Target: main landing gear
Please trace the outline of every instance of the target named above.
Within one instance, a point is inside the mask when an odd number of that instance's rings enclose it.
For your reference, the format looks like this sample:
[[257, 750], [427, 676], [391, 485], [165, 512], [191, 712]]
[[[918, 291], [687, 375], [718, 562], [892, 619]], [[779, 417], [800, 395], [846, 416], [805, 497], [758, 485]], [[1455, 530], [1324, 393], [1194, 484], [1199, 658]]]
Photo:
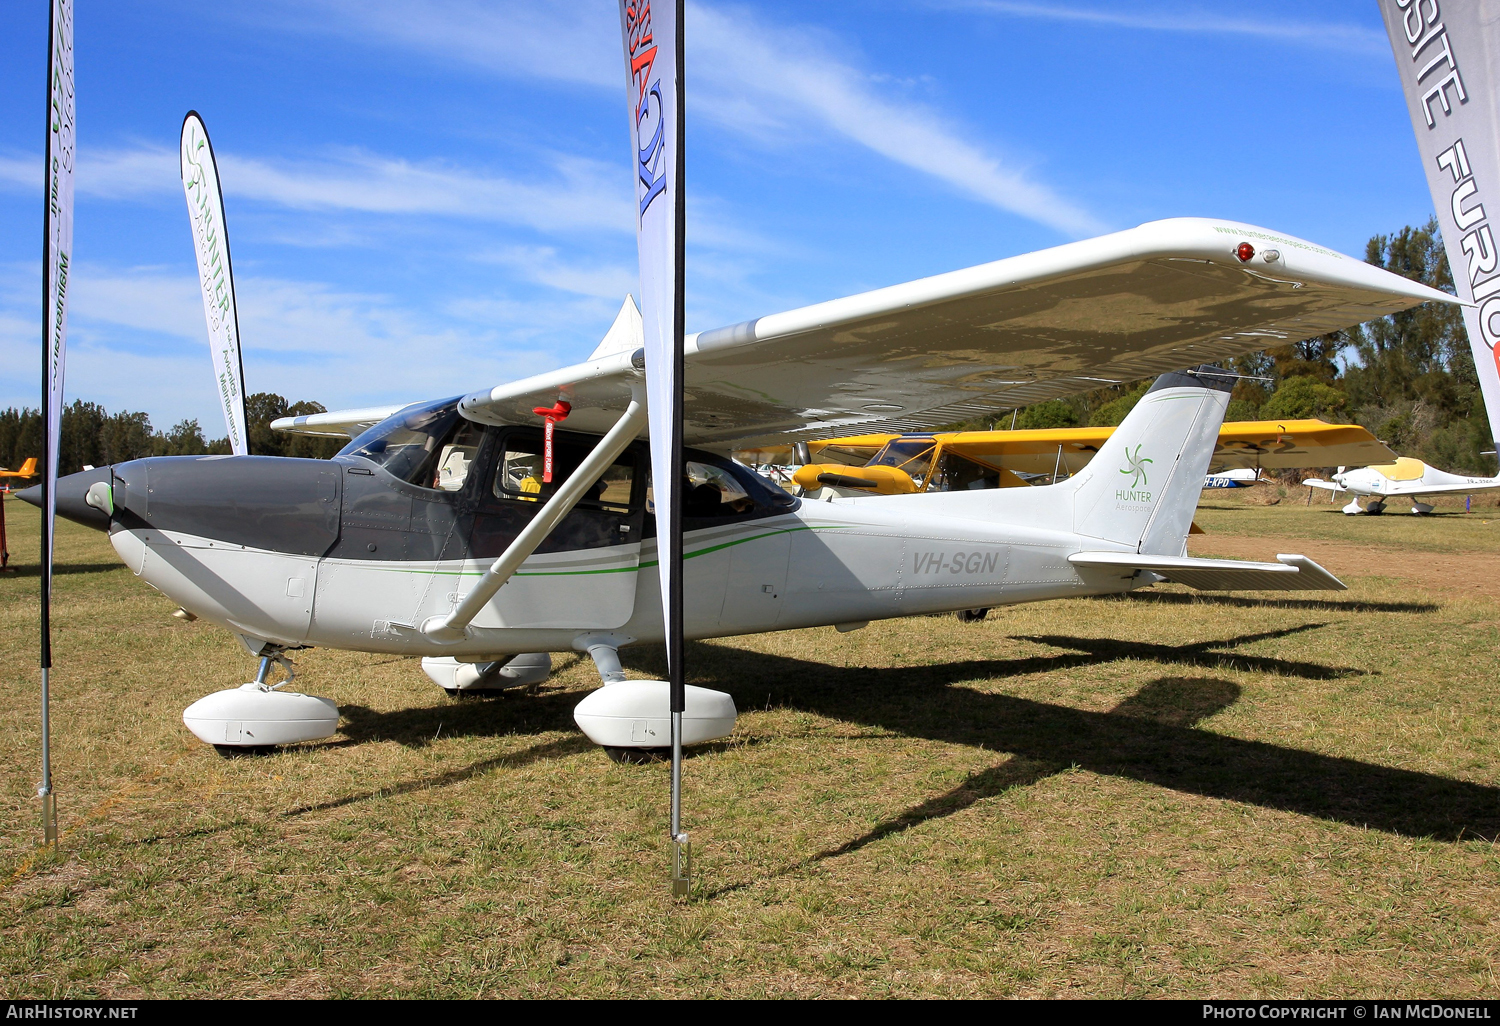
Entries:
[[[268, 753], [278, 746], [321, 739], [336, 733], [339, 716], [337, 705], [331, 700], [283, 690], [295, 677], [295, 671], [282, 646], [262, 643], [251, 650], [261, 658], [256, 679], [239, 687], [216, 692], [192, 704], [183, 713], [184, 723], [193, 734], [225, 756]], [[286, 672], [286, 678], [273, 685], [266, 682], [273, 666], [279, 666]]]
[[[604, 686], [585, 697], [574, 709], [574, 720], [589, 739], [602, 747], [610, 761], [623, 764], [641, 764], [664, 760], [671, 754], [671, 717], [669, 711], [669, 684], [662, 680], [628, 680], [619, 659], [618, 647], [632, 639], [609, 635], [586, 635], [575, 640], [574, 647], [587, 652], [594, 662]], [[682, 744], [688, 747], [731, 735], [738, 714], [731, 696], [724, 692], [686, 685], [682, 718]]]

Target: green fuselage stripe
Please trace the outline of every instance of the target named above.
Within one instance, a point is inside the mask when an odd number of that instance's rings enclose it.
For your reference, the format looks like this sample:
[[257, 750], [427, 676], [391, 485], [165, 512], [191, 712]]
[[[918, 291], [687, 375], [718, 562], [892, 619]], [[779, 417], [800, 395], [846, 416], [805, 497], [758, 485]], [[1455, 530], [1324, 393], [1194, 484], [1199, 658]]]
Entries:
[[[830, 525], [816, 526], [804, 525], [796, 527], [775, 530], [710, 546], [685, 553], [684, 560], [696, 557], [772, 536], [808, 531], [819, 531], [843, 529], [854, 525]], [[650, 560], [632, 566], [582, 570], [530, 571], [518, 571], [512, 576], [527, 577], [578, 576], [636, 572], [641, 569], [659, 565], [659, 560]], [[422, 571], [389, 567], [367, 567], [378, 572], [413, 573], [422, 573], [434, 576], [482, 577], [485, 571], [440, 570], [436, 569]]]

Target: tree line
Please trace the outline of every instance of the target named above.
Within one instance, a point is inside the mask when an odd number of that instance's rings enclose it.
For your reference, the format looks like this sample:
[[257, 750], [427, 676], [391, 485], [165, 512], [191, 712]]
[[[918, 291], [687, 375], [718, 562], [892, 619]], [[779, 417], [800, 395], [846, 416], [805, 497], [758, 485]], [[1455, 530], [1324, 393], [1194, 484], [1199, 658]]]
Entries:
[[[79, 399], [66, 406], [62, 413], [59, 444], [59, 473], [64, 475], [81, 471], [85, 465], [100, 466], [151, 456], [227, 454], [231, 451], [227, 437], [207, 439], [197, 419], [185, 419], [166, 431], [153, 428], [149, 415], [143, 412], [110, 413], [100, 405]], [[314, 458], [331, 458], [347, 440], [284, 434], [271, 430], [270, 423], [280, 417], [326, 412], [323, 405], [305, 400], [293, 403], [274, 393], [257, 393], [247, 397], [246, 406], [249, 448], [252, 454]], [[40, 410], [11, 407], [0, 411], [0, 466], [16, 469], [28, 458], [42, 454], [43, 426]]]
[[[1225, 418], [1229, 420], [1272, 420], [1313, 418], [1362, 425], [1401, 455], [1414, 456], [1451, 473], [1495, 474], [1496, 459], [1483, 453], [1495, 449], [1460, 308], [1447, 304], [1426, 304], [1334, 333], [1231, 360], [1231, 369], [1248, 377], [1237, 383]], [[958, 429], [1007, 428], [1013, 420], [1017, 428], [1118, 425], [1150, 387], [1150, 379], [1047, 402], [952, 427]], [[1453, 295], [1455, 289], [1437, 224], [1434, 218], [1424, 225], [1370, 238], [1365, 254], [1369, 263]]]

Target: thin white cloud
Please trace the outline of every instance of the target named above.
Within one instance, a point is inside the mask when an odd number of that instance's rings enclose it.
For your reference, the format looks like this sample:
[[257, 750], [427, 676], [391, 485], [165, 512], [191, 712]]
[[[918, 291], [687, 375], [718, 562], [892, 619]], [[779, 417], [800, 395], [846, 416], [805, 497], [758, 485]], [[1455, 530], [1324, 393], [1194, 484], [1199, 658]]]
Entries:
[[[862, 69], [827, 46], [828, 34], [762, 19], [738, 8], [692, 3], [686, 7], [690, 109], [761, 143], [780, 137], [789, 126], [826, 132], [932, 177], [984, 203], [1072, 235], [1090, 234], [1103, 226], [1079, 204], [986, 145], [967, 139], [962, 129], [936, 111], [901, 98], [885, 75]], [[539, 78], [622, 91], [624, 78], [615, 4], [602, 0], [494, 4], [465, 0], [427, 0], [419, 2], [324, 0], [323, 8], [337, 17], [297, 18], [294, 25], [422, 52], [440, 61], [459, 61], [505, 78]]]
[[455, 216], [525, 225], [545, 230], [603, 229], [626, 232], [632, 231], [628, 178], [618, 167], [574, 157], [557, 157], [553, 182], [526, 182], [475, 173], [435, 162], [421, 164], [349, 150], [336, 159], [317, 162], [274, 162], [227, 155], [220, 161], [226, 192], [295, 209], [355, 211], [386, 214]]
[[539, 2], [481, 2], [458, 0], [322, 0], [323, 17], [308, 19], [306, 3], [280, 8], [298, 15], [290, 23], [283, 14], [246, 15], [262, 18], [265, 26], [280, 29], [316, 28], [363, 41], [376, 40], [426, 52], [447, 62], [459, 61], [487, 69], [504, 68], [509, 75], [560, 80], [593, 87], [603, 86], [621, 89], [620, 118], [625, 119], [623, 56], [618, 31], [618, 9], [614, 0], [543, 0]]
[[[453, 217], [520, 225], [547, 231], [603, 230], [624, 233], [632, 231], [628, 174], [618, 166], [568, 155], [553, 156], [551, 174], [529, 181], [490, 175], [437, 161], [415, 162], [352, 149], [332, 150], [317, 159], [293, 161], [252, 158], [231, 152], [217, 154], [225, 196], [302, 211]], [[80, 150], [75, 186], [79, 195], [110, 199], [137, 199], [181, 195], [177, 151], [155, 145], [120, 149]], [[40, 191], [40, 156], [11, 155], [0, 158], [0, 183], [30, 191]]]
[[[415, 309], [394, 297], [272, 277], [243, 276], [236, 283], [248, 387], [321, 402], [333, 408], [415, 400], [476, 390], [549, 369], [579, 348], [586, 351], [606, 329], [624, 292], [607, 296], [543, 293], [454, 301], [432, 311]], [[194, 275], [160, 267], [124, 268], [85, 263], [76, 268], [70, 314], [66, 395], [103, 403], [109, 410], [149, 410], [158, 427], [195, 416], [211, 434], [219, 430], [201, 298]], [[34, 269], [15, 265], [0, 270], [0, 405], [36, 403], [38, 315], [27, 316]]]
[[40, 153], [29, 155], [12, 153], [7, 155], [0, 155], [0, 183], [14, 189], [19, 189], [40, 195], [42, 189], [43, 171], [43, 159]]
[[1075, 203], [996, 154], [966, 139], [935, 110], [880, 94], [874, 77], [833, 55], [810, 34], [768, 27], [745, 12], [694, 4], [689, 9], [689, 28], [700, 91], [706, 91], [708, 111], [720, 122], [733, 126], [748, 107], [817, 122], [889, 159], [934, 177], [986, 203], [1075, 236], [1101, 231], [1101, 223]]
[[1329, 49], [1389, 54], [1389, 41], [1383, 32], [1360, 25], [1332, 22], [1313, 22], [1284, 18], [1251, 18], [1204, 10], [1154, 11], [1132, 4], [1109, 10], [1015, 0], [959, 0], [946, 6], [1033, 19], [1092, 24], [1140, 30], [1194, 34], [1246, 36]]
[[638, 272], [636, 265], [583, 265], [562, 260], [555, 248], [542, 246], [512, 246], [475, 255], [478, 259], [506, 266], [517, 272], [524, 279], [562, 291], [584, 296], [620, 300], [626, 293], [636, 291]]

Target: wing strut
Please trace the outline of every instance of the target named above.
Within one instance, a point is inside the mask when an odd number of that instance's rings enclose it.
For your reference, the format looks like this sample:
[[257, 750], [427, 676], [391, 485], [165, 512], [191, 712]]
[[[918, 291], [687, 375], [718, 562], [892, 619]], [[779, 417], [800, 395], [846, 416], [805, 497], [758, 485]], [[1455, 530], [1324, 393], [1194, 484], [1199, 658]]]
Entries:
[[435, 642], [452, 644], [465, 639], [471, 621], [595, 483], [626, 447], [637, 437], [646, 420], [646, 404], [638, 385], [626, 411], [577, 469], [497, 559], [476, 585], [450, 614], [429, 617], [421, 626], [421, 631]]

